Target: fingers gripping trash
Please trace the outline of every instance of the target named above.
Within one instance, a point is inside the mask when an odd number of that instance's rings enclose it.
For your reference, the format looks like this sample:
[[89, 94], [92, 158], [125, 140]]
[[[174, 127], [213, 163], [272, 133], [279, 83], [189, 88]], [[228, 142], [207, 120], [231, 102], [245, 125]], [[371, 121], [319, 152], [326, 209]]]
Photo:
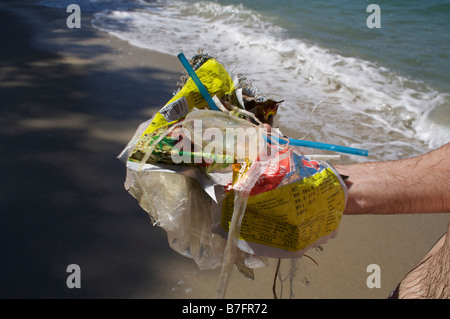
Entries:
[[196, 76], [211, 96], [216, 110], [212, 110], [190, 76], [183, 76], [177, 93], [149, 120], [141, 124], [132, 138], [118, 157], [126, 164], [127, 174], [124, 187], [149, 215], [153, 223], [166, 231], [170, 247], [182, 255], [193, 259], [200, 269], [222, 268], [216, 298], [225, 298], [227, 284], [234, 264], [247, 277], [254, 279], [253, 269], [266, 266], [268, 258], [301, 258], [307, 250], [319, 246], [336, 236], [347, 198], [347, 190], [341, 177], [330, 164], [324, 161], [314, 161], [303, 154], [300, 148], [291, 144], [277, 128], [267, 130], [277, 112], [279, 102], [265, 97], [243, 76], [228, 72], [219, 61], [205, 54], [199, 54], [190, 61]]

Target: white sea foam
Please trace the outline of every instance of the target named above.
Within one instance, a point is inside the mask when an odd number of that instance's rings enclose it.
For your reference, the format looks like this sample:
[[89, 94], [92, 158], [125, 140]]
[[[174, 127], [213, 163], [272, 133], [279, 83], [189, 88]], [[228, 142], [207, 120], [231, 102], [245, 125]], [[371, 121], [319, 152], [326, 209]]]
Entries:
[[[393, 159], [422, 152], [428, 148], [434, 148], [450, 141], [450, 131], [449, 118], [450, 96], [432, 89], [423, 83], [405, 78], [386, 68], [365, 60], [340, 55], [328, 49], [286, 36], [286, 31], [271, 22], [269, 18], [246, 8], [242, 5], [223, 5], [207, 1], [157, 1], [150, 5], [142, 1], [110, 1], [108, 9], [97, 11], [93, 24], [97, 28], [108, 32], [137, 46], [175, 55], [183, 51], [188, 58], [202, 48], [208, 53], [217, 57], [230, 69], [234, 69], [254, 80], [255, 85], [265, 94], [284, 101], [279, 111], [280, 121], [302, 134], [309, 133], [308, 138], [318, 141], [369, 149], [376, 159]], [[310, 112], [319, 101], [323, 101], [311, 117]], [[95, 1], [88, 1], [91, 9], [100, 4]], [[122, 7], [126, 3], [135, 10], [126, 10]], [[43, 1], [50, 6], [52, 1]]]

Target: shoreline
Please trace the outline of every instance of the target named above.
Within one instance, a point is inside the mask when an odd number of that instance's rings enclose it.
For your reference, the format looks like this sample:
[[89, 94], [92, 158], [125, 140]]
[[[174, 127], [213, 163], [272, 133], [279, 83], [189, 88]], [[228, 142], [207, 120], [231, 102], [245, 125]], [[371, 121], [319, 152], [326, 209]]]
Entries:
[[[64, 23], [68, 13], [62, 10], [27, 4], [11, 6], [12, 1], [0, 6], [0, 21], [13, 25], [15, 31], [1, 32], [1, 38], [9, 49], [1, 52], [0, 95], [2, 101], [6, 101], [0, 131], [5, 142], [2, 149], [14, 155], [14, 162], [3, 158], [2, 165], [7, 173], [2, 184], [4, 220], [8, 227], [2, 238], [10, 244], [2, 250], [2, 298], [214, 298], [221, 270], [199, 271], [193, 261], [170, 250], [164, 230], [152, 225], [147, 215], [124, 189], [125, 166], [115, 158], [125, 146], [138, 126], [170, 98], [183, 69], [175, 57], [136, 47], [92, 27], [88, 13], [82, 17], [82, 28], [69, 30]], [[309, 299], [345, 298], [368, 299], [386, 298], [408, 271], [418, 262], [445, 231], [448, 223], [448, 214], [437, 214], [433, 216], [343, 216], [338, 237], [324, 245], [324, 252], [314, 251], [306, 253], [318, 261], [319, 267], [305, 259], [301, 261], [295, 288], [296, 298]], [[226, 297], [239, 299], [254, 298], [272, 298], [272, 282], [276, 264], [272, 259], [269, 267], [255, 270], [255, 282], [244, 280], [235, 268], [233, 272]], [[82, 272], [82, 289], [69, 290], [65, 284], [67, 276], [66, 266], [73, 263], [78, 264]], [[379, 264], [382, 270], [382, 285], [380, 289], [370, 289], [366, 286], [367, 266], [374, 263]], [[282, 133], [289, 135], [289, 131], [282, 127]]]

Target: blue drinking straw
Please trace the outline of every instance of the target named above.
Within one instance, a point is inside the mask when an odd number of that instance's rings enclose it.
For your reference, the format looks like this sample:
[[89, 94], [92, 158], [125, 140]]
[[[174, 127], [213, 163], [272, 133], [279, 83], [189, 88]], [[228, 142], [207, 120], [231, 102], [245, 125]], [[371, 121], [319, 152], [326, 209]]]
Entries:
[[178, 56], [179, 59], [199, 90], [201, 94], [208, 104], [211, 110], [214, 110], [219, 111], [219, 108], [218, 108], [213, 100], [205, 87], [198, 77], [183, 53], [179, 53]]
[[[316, 142], [295, 139], [289, 138], [289, 144], [291, 145], [332, 151], [363, 156], [368, 156], [368, 151], [360, 149], [336, 145]], [[196, 85], [204, 99], [206, 100], [211, 110], [219, 111], [213, 100], [205, 87], [198, 77], [186, 58], [183, 53], [179, 53], [178, 56], [179, 59], [190, 76]], [[287, 144], [288, 142], [284, 140], [279, 139], [276, 137], [272, 136], [273, 139], [280, 144]]]
[[[322, 143], [295, 139], [289, 138], [289, 145], [299, 146], [318, 149], [327, 150], [344, 153], [363, 156], [368, 156], [368, 151], [366, 150], [337, 145]], [[288, 142], [284, 140], [278, 138], [274, 136], [270, 137], [280, 144], [287, 144]]]

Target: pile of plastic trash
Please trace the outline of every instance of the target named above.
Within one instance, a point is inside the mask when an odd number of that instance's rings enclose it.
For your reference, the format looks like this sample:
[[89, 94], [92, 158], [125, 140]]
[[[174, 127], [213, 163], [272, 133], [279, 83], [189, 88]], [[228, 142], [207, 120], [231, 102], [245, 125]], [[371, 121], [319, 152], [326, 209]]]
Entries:
[[276, 129], [270, 126], [281, 102], [266, 98], [242, 75], [228, 72], [220, 62], [206, 54], [199, 54], [190, 59], [189, 66], [181, 53], [180, 58], [188, 73], [181, 78], [178, 91], [151, 119], [141, 124], [133, 137], [118, 157], [126, 163], [127, 172], [125, 187], [150, 216], [153, 223], [166, 231], [170, 247], [179, 253], [194, 260], [200, 269], [222, 268], [216, 297], [223, 298], [234, 265], [247, 277], [254, 278], [253, 268], [268, 266], [268, 258], [300, 258], [307, 250], [323, 244], [329, 239], [335, 237], [347, 200], [347, 190], [341, 176], [325, 161], [312, 160], [305, 155]]

